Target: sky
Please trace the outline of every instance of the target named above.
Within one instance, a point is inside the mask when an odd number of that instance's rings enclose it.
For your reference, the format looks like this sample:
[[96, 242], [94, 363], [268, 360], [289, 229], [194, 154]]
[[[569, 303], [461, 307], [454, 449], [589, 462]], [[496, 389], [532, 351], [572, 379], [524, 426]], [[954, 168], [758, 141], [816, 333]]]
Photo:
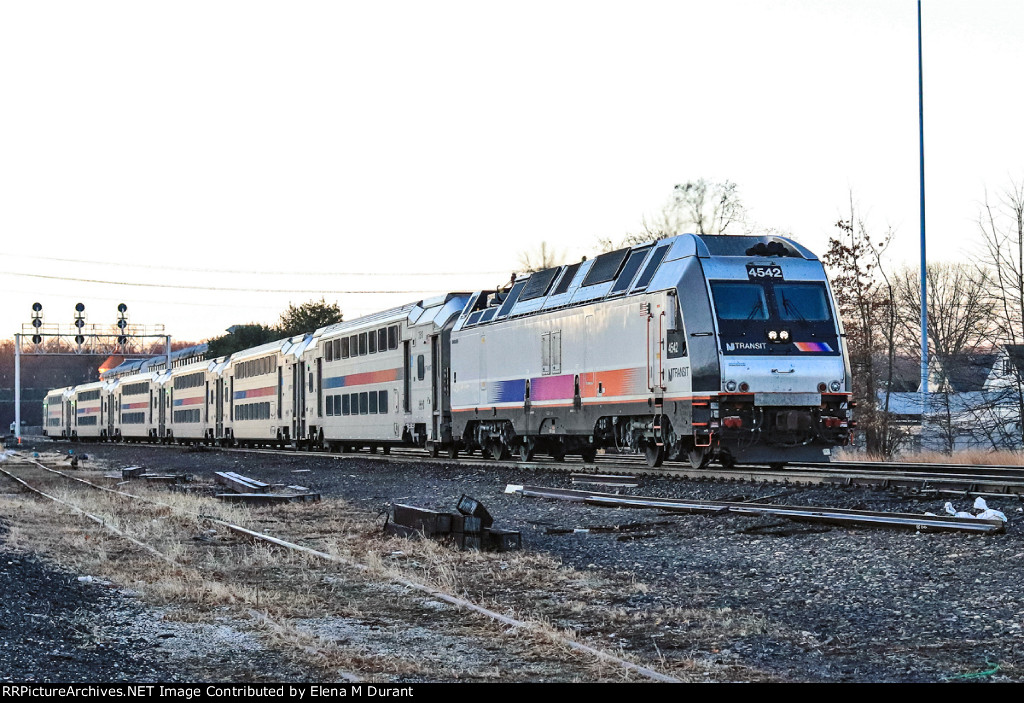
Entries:
[[[205, 340], [240, 322], [274, 323], [288, 304], [322, 298], [339, 304], [348, 319], [448, 290], [477, 290], [506, 282], [524, 253], [546, 242], [570, 260], [595, 253], [600, 238], [622, 239], [663, 206], [677, 183], [700, 178], [734, 181], [755, 225], [786, 233], [820, 254], [852, 199], [872, 234], [894, 230], [890, 266], [917, 265], [920, 234], [916, 3], [912, 0], [740, 0], [644, 2], [301, 2], [42, 2], [0, 2], [0, 296], [0, 338], [20, 332], [34, 302], [42, 303], [44, 322], [71, 324], [75, 302], [83, 302], [89, 323], [112, 324], [121, 301], [134, 325], [162, 324], [175, 340]], [[927, 227], [929, 261], [964, 261], [977, 252], [979, 205], [1024, 176], [1023, 2], [924, 0], [923, 13]]]

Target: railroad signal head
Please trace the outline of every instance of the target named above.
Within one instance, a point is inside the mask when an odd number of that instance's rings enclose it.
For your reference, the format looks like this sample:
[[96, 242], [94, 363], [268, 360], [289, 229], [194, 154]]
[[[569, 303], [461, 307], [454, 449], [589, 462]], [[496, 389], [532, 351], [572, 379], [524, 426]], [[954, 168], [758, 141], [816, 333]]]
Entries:
[[33, 319], [32, 324], [37, 330], [40, 326], [41, 328], [42, 323], [41, 319], [37, 317]]
[[32, 336], [32, 342], [35, 344], [41, 344], [42, 340], [41, 336], [37, 334]]
[[84, 312], [85, 308], [84, 304], [80, 302], [76, 304], [75, 309], [78, 313], [80, 313]]
[[34, 302], [32, 306], [32, 310], [35, 312], [41, 312], [42, 308], [42, 304], [38, 302]]
[[83, 344], [85, 340], [84, 336], [80, 334], [75, 336], [75, 342], [79, 345]]
[[119, 344], [123, 345], [127, 343], [127, 336], [123, 335], [119, 335], [117, 339], [118, 343]]
[[120, 303], [117, 307], [117, 311], [122, 314], [123, 314], [127, 311], [127, 307], [124, 303]]
[[84, 325], [85, 324], [83, 319], [81, 318], [76, 318], [74, 323], [77, 328], [81, 329]]
[[123, 330], [127, 325], [127, 321], [123, 318], [122, 318], [117, 321], [117, 327]]

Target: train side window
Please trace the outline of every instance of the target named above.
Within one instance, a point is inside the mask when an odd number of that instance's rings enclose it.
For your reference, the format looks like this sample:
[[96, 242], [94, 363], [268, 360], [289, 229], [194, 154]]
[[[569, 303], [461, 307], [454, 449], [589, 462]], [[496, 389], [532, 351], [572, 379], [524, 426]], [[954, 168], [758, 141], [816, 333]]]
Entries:
[[393, 350], [398, 348], [398, 344], [399, 338], [397, 325], [392, 325], [387, 330], [388, 349]]
[[381, 414], [388, 414], [388, 391], [383, 390], [378, 392], [379, 399], [378, 402], [378, 412]]
[[368, 332], [368, 339], [369, 353], [371, 354], [376, 353], [377, 349], [377, 336], [375, 331]]
[[388, 332], [386, 328], [382, 328], [377, 332], [378, 340], [378, 347], [379, 351], [384, 351], [388, 349]]
[[418, 380], [422, 381], [425, 377], [425, 356], [421, 354], [417, 356], [417, 372]]
[[359, 355], [361, 356], [367, 354], [367, 333], [364, 332], [358, 335], [359, 349]]
[[358, 335], [353, 335], [349, 337], [350, 347], [350, 357], [354, 357], [358, 356]]
[[360, 415], [368, 414], [368, 392], [363, 392], [358, 394], [359, 398], [359, 409]]
[[375, 392], [368, 392], [368, 414], [377, 414], [378, 408], [378, 394]]
[[325, 361], [333, 361], [333, 345], [329, 340], [325, 346], [324, 352], [324, 357]]
[[671, 359], [685, 357], [687, 356], [687, 352], [685, 331], [683, 327], [681, 311], [680, 311], [678, 299], [674, 310], [670, 309], [670, 313], [674, 319], [669, 321], [669, 328], [667, 332], [667, 357]]
[[342, 415], [350, 415], [350, 398], [348, 394], [343, 394], [341, 398]]
[[326, 416], [334, 416], [334, 411], [333, 396], [327, 396], [326, 401]]
[[346, 336], [346, 338], [340, 340], [341, 344], [341, 358], [349, 358], [349, 340]]

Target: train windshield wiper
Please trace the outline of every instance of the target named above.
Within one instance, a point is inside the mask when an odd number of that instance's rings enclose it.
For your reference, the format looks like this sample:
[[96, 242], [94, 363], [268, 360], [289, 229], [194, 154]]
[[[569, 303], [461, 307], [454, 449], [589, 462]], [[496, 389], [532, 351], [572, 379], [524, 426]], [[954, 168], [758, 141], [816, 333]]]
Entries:
[[789, 298], [783, 297], [783, 306], [785, 311], [789, 314], [795, 316], [795, 319], [804, 324], [809, 324], [809, 322], [800, 311], [796, 304], [792, 302]]
[[750, 312], [746, 318], [746, 320], [763, 319], [764, 317], [764, 309], [761, 300], [757, 300], [754, 304]]

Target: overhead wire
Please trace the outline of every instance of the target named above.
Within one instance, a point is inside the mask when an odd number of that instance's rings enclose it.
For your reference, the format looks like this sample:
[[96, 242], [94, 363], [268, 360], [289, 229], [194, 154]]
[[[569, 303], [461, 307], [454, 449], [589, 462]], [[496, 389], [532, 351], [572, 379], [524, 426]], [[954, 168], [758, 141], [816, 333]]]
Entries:
[[325, 271], [273, 271], [180, 267], [139, 263], [102, 261], [95, 261], [54, 257], [48, 257], [20, 254], [7, 254], [7, 257], [37, 260], [90, 265], [113, 266], [200, 273], [212, 273], [236, 275], [253, 275], [264, 276], [268, 275], [301, 276], [355, 276], [378, 277], [399, 276], [403, 277], [420, 276], [504, 275], [505, 271], [472, 271], [450, 272], [426, 271], [413, 272]]
[[320, 288], [298, 289], [282, 289], [173, 284], [114, 281], [64, 276], [54, 276], [20, 272], [4, 271], [0, 275], [4, 275], [70, 282], [75, 282], [117, 286], [122, 287], [140, 287], [185, 290], [195, 290], [225, 292], [264, 293], [284, 294], [295, 293], [311, 293], [325, 295], [358, 294], [423, 294], [438, 293], [445, 289], [397, 290], [325, 290]]

